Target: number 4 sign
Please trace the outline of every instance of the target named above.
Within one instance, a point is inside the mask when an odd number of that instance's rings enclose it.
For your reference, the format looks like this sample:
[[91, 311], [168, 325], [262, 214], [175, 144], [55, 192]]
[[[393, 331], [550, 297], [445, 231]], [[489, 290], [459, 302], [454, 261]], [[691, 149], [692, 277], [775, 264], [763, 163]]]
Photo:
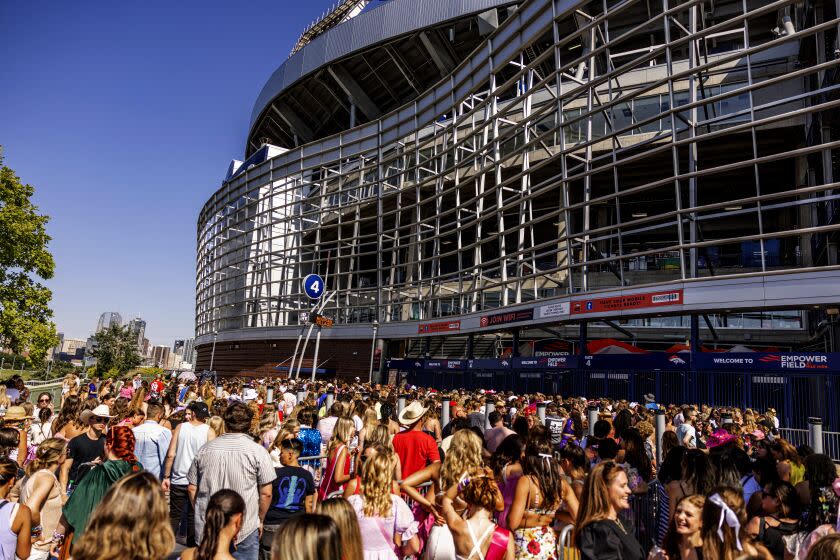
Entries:
[[304, 278], [304, 284], [303, 282], [304, 291], [310, 299], [319, 299], [323, 294], [324, 283], [322, 278], [316, 274], [310, 274]]

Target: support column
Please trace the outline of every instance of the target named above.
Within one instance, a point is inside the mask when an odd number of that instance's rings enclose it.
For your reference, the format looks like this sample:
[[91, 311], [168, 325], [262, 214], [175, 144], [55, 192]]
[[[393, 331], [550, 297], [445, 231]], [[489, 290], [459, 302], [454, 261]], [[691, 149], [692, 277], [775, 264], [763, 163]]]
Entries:
[[588, 337], [587, 330], [587, 323], [582, 321], [579, 325], [578, 358], [577, 374], [573, 387], [577, 387], [578, 396], [587, 397], [582, 393], [585, 393], [587, 384], [584, 380], [584, 376], [585, 360]]
[[[375, 351], [377, 346], [377, 342], [382, 339], [377, 339], [378, 327], [378, 322], [375, 321], [372, 326], [372, 341], [370, 358], [369, 369], [369, 377], [368, 381], [370, 384], [373, 380], [373, 368], [375, 356]], [[380, 353], [380, 360], [381, 358], [381, 351]]]
[[665, 411], [661, 409], [657, 409], [655, 414], [655, 427], [656, 449], [656, 455], [657, 465], [662, 465], [664, 458], [662, 451], [662, 437], [666, 429], [665, 424], [666, 417], [665, 416]]
[[485, 402], [485, 418], [484, 429], [487, 430], [491, 428], [490, 420], [489, 417], [491, 413], [495, 411], [495, 403], [488, 397]]
[[824, 453], [822, 419], [815, 417], [810, 417], [808, 420], [809, 434], [809, 444], [814, 451], [814, 453], [820, 454]]
[[545, 402], [538, 402], [537, 405], [537, 414], [541, 425], [545, 426], [546, 410], [546, 406], [547, 406]]
[[475, 359], [474, 350], [474, 339], [475, 337], [473, 333], [468, 335], [467, 344], [466, 359], [471, 360]]
[[599, 410], [596, 406], [592, 405], [587, 407], [588, 434], [590, 437], [594, 436], [594, 426], [598, 419]]
[[441, 427], [444, 427], [449, 424], [450, 420], [450, 406], [451, 400], [445, 396], [441, 404], [441, 420], [440, 418]]
[[512, 343], [513, 345], [511, 357], [515, 358], [520, 356], [519, 346], [520, 344], [520, 328], [516, 328], [512, 330]]
[[429, 358], [431, 357], [431, 338], [432, 337], [428, 336], [424, 338], [424, 358], [428, 359]]
[[[684, 398], [687, 397], [689, 398], [683, 402], [689, 402], [699, 400], [699, 391], [697, 389], [697, 357], [701, 351], [701, 343], [699, 331], [699, 316], [696, 314], [690, 314], [690, 357], [690, 372], [692, 380], [690, 384], [692, 395], [685, 394], [686, 389], [684, 384]], [[659, 401], [663, 400], [661, 395], [657, 394], [656, 396]], [[698, 398], [693, 398], [696, 394]]]
[[387, 345], [385, 339], [378, 338], [376, 341], [376, 347], [379, 351], [380, 357], [378, 366], [376, 369], [376, 374], [374, 377], [374, 383], [383, 383], [385, 363], [386, 363], [385, 349]]

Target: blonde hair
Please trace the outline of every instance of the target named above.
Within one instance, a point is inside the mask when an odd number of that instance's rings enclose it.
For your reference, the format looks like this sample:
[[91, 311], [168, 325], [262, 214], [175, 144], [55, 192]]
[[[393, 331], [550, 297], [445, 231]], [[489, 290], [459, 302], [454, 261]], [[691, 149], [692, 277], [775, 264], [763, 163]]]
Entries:
[[363, 427], [365, 430], [366, 434], [370, 434], [379, 424], [379, 420], [378, 415], [374, 407], [369, 407], [365, 409], [363, 421]]
[[295, 418], [290, 418], [284, 422], [280, 431], [278, 435], [279, 441], [285, 440], [290, 438], [290, 436], [294, 436], [297, 431], [299, 431], [301, 425], [299, 421]]
[[302, 513], [285, 522], [277, 532], [271, 547], [271, 560], [343, 560], [341, 537], [338, 525], [329, 516], [318, 514]]
[[336, 422], [333, 432], [332, 438], [330, 439], [328, 447], [328, 455], [336, 449], [343, 445], [347, 444], [353, 436], [355, 432], [355, 425], [352, 419], [340, 417]]
[[333, 519], [338, 527], [340, 536], [343, 555], [341, 560], [363, 560], [363, 548], [358, 518], [352, 505], [346, 500], [342, 498], [331, 498], [317, 504], [316, 512], [327, 516]]
[[130, 410], [141, 408], [145, 400], [147, 393], [146, 389], [141, 385], [134, 393], [129, 404], [127, 408]]
[[39, 470], [46, 469], [58, 463], [63, 453], [67, 446], [67, 441], [59, 438], [48, 438], [38, 445], [34, 459], [25, 466], [26, 475], [31, 476]]
[[363, 514], [367, 517], [381, 517], [386, 518], [391, 516], [392, 504], [391, 493], [396, 460], [396, 456], [393, 451], [384, 449], [373, 456], [367, 459], [362, 470], [362, 494], [364, 499]]
[[170, 525], [167, 504], [158, 480], [146, 471], [124, 477], [115, 483], [92, 513], [84, 533], [75, 544], [72, 555], [75, 560], [111, 560], [115, 558], [126, 560], [161, 560], [167, 557], [175, 546], [175, 538]]
[[5, 385], [0, 384], [0, 406], [7, 408], [11, 406], [11, 400], [7, 394], [7, 390]]
[[390, 435], [387, 425], [378, 424], [370, 432], [366, 431], [365, 442], [364, 441], [365, 447], [374, 447], [378, 445], [389, 448], [392, 448]]
[[223, 418], [219, 416], [214, 415], [207, 420], [207, 424], [217, 437], [225, 433], [225, 426]]
[[461, 476], [475, 468], [483, 466], [482, 450], [484, 445], [480, 437], [470, 429], [463, 429], [456, 432], [453, 437], [450, 446], [440, 470], [440, 490], [445, 490], [458, 483]]
[[276, 407], [272, 404], [266, 404], [264, 407], [263, 412], [259, 420], [259, 433], [261, 436], [277, 426], [279, 422]]
[[625, 472], [624, 467], [613, 461], [605, 461], [595, 466], [586, 479], [575, 524], [574, 543], [583, 529], [592, 523], [607, 519], [610, 509], [609, 486], [621, 472]]
[[268, 448], [269, 454], [275, 449], [279, 449], [282, 441], [289, 439], [293, 439], [297, 437], [295, 434], [295, 430], [300, 428], [300, 424], [298, 420], [293, 418], [290, 418], [284, 422], [280, 430], [275, 438]]

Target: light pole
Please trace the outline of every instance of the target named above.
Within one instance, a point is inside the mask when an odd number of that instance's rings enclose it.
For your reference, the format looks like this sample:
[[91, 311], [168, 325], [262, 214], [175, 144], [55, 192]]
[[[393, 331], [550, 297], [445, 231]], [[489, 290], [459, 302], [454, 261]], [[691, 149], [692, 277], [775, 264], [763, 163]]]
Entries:
[[209, 370], [213, 372], [214, 357], [216, 344], [217, 336], [217, 332], [213, 332], [213, 343], [211, 353], [211, 358]]
[[377, 335], [378, 331], [378, 321], [374, 320], [372, 324], [372, 344], [370, 357], [369, 376], [369, 383], [372, 383], [373, 366], [374, 362]]

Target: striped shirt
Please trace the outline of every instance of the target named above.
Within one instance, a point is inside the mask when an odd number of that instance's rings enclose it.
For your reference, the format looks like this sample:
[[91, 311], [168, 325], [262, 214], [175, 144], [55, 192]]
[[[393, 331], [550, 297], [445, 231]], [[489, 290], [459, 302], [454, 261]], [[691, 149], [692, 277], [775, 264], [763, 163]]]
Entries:
[[188, 483], [197, 487], [195, 503], [195, 531], [196, 541], [200, 542], [209, 499], [216, 492], [223, 489], [234, 490], [242, 497], [246, 505], [243, 523], [236, 540], [237, 545], [259, 528], [259, 486], [271, 483], [277, 477], [269, 454], [263, 447], [253, 441], [247, 434], [229, 433], [220, 436], [201, 447], [187, 474]]

